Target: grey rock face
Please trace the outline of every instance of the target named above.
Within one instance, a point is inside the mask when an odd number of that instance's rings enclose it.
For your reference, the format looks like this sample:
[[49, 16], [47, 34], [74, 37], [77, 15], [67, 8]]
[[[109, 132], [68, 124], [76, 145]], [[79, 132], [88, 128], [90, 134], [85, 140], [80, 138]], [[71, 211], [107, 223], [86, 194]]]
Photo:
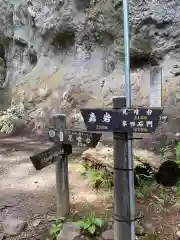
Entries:
[[[72, 1], [68, 0], [60, 1], [27, 1], [12, 1], [11, 3], [2, 0], [0, 19], [1, 24], [0, 29], [0, 39], [5, 46], [6, 53], [6, 57], [9, 63], [7, 71], [11, 73], [9, 77], [17, 80], [33, 70], [34, 65], [28, 58], [28, 51], [32, 45], [36, 56], [36, 63], [41, 55], [49, 56], [49, 61], [60, 64], [64, 63], [65, 58], [72, 69], [71, 61], [78, 63], [80, 59], [78, 51], [82, 51], [80, 64], [84, 63], [85, 59], [93, 60], [87, 62], [88, 67], [87, 72], [95, 68], [95, 73], [98, 72], [96, 63], [98, 62], [98, 66], [101, 76], [106, 75], [115, 69], [118, 59], [123, 59], [123, 48], [122, 9], [122, 5], [111, 1], [101, 1], [97, 2], [88, 0], [83, 2], [80, 0]], [[141, 58], [147, 63], [151, 55], [158, 60], [163, 57], [170, 51], [174, 51], [177, 53], [179, 46], [179, 20], [180, 4], [176, 1], [163, 0], [149, 1], [131, 1], [130, 10], [131, 44], [132, 55]], [[93, 51], [96, 53], [94, 57]]]
[[6, 74], [6, 70], [4, 61], [1, 57], [0, 59], [0, 84], [2, 85], [4, 83]]
[[131, 16], [132, 38], [132, 45], [137, 48], [146, 51], [150, 52], [153, 54], [159, 54], [163, 57], [166, 53], [170, 51], [179, 49], [178, 38], [179, 27], [178, 25], [180, 14], [180, 5], [178, 1], [160, 0], [156, 0], [154, 1], [131, 1]]
[[0, 29], [0, 33], [1, 39], [11, 38], [13, 35], [13, 15], [12, 8], [11, 4], [7, 1], [1, 0], [0, 3], [1, 7], [0, 12]]
[[[68, 121], [71, 127], [83, 127], [79, 116], [79, 108], [83, 106], [89, 107], [112, 106], [112, 97], [125, 94], [123, 65], [123, 14], [121, 1], [98, 1], [90, 0], [84, 1], [78, 0], [74, 1], [70, 0], [56, 1], [58, 0], [44, 1], [40, 0], [22, 1], [11, 0], [13, 1], [1, 1], [0, 18], [0, 44], [4, 46], [6, 67], [5, 80], [1, 86], [1, 90], [9, 85], [12, 100], [23, 102], [26, 109], [36, 116], [37, 109], [42, 109], [46, 116], [54, 111], [63, 112], [69, 115]], [[173, 76], [179, 76], [179, 68], [173, 67], [179, 64], [179, 45], [180, 37], [179, 33], [180, 25], [179, 19], [180, 11], [180, 3], [176, 0], [136, 0], [130, 0], [130, 27], [131, 45], [132, 91], [133, 105], [148, 105], [149, 64], [157, 64], [161, 61], [163, 68], [164, 88], [168, 89]], [[176, 84], [172, 83], [171, 95], [167, 91], [166, 112], [171, 115], [170, 111], [173, 105], [178, 109], [179, 93]], [[180, 125], [168, 124], [168, 132], [176, 132]], [[50, 93], [44, 100], [36, 88], [43, 89]], [[99, 87], [105, 79], [104, 86]], [[177, 83], [178, 79], [172, 80]], [[23, 88], [24, 93], [20, 94]], [[173, 112], [177, 118], [177, 113]]]

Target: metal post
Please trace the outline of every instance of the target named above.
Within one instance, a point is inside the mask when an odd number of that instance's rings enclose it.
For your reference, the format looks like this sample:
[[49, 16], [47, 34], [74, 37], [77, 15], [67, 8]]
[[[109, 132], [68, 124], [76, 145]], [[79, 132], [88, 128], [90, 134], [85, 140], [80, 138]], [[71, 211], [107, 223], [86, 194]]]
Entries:
[[[130, 200], [129, 195], [130, 193], [129, 184], [130, 186], [129, 175], [128, 150], [128, 134], [126, 133], [120, 133], [114, 132], [113, 134], [114, 146], [114, 240], [128, 240], [132, 239], [131, 236], [131, 217]], [[126, 105], [126, 98], [124, 97], [115, 97], [117, 98], [113, 98], [113, 108], [116, 109], [124, 108]]]
[[[130, 51], [129, 42], [129, 4], [128, 0], [123, 0], [123, 4], [124, 24], [124, 52], [125, 72], [125, 77], [126, 97], [126, 107], [129, 108], [131, 107], [131, 88], [130, 69], [130, 54], [129, 49]], [[134, 190], [134, 175], [133, 171], [129, 171], [129, 192], [130, 212], [130, 218], [131, 220], [135, 218], [135, 209]], [[132, 142], [132, 140], [128, 140], [128, 169], [133, 169]], [[130, 227], [131, 235], [129, 238], [126, 237], [127, 240], [134, 240], [135, 238], [135, 226], [134, 221], [131, 221]], [[132, 135], [128, 134], [128, 139], [132, 139]]]
[[[63, 155], [57, 160], [56, 165], [56, 193], [57, 211], [57, 215], [62, 217], [68, 215], [70, 211], [69, 189], [68, 170], [68, 157], [67, 155]], [[65, 115], [61, 114], [54, 116], [54, 124], [59, 131], [60, 140], [63, 141], [63, 137], [64, 131], [66, 127], [66, 119]]]

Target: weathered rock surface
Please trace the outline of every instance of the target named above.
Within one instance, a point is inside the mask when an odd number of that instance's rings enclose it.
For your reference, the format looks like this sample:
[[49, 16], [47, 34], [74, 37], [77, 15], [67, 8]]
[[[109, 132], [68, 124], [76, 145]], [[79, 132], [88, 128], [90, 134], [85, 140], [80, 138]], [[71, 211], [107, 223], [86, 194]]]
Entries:
[[57, 240], [72, 240], [77, 236], [79, 235], [79, 228], [74, 224], [76, 223], [72, 223], [68, 222], [70, 223], [65, 223], [62, 230], [59, 235], [58, 234]]
[[[55, 0], [45, 1], [39, 0], [21, 1], [8, 1], [0, 0], [0, 56], [6, 65], [2, 72], [5, 79], [1, 83], [0, 103], [2, 107], [6, 106], [10, 101], [23, 104], [26, 113], [35, 120], [33, 132], [41, 133], [46, 126], [53, 112], [62, 112], [68, 115], [68, 123], [70, 127], [84, 127], [79, 112], [80, 107], [86, 107], [111, 106], [112, 96], [124, 94], [123, 51], [123, 26], [122, 1], [101, 0], [97, 1], [91, 0], [83, 2], [79, 0], [75, 1], [59, 1]], [[163, 68], [163, 93], [165, 112], [169, 117], [169, 123], [158, 128], [155, 135], [146, 137], [136, 144], [144, 148], [154, 148], [158, 149], [171, 142], [175, 132], [179, 130], [179, 111], [180, 107], [179, 80], [179, 56], [180, 2], [175, 0], [146, 0], [130, 0], [131, 51], [132, 85], [133, 105], [148, 105], [148, 90], [150, 65], [158, 64], [160, 60]], [[109, 135], [105, 134], [105, 140], [111, 139]], [[105, 79], [104, 87], [100, 86]]]

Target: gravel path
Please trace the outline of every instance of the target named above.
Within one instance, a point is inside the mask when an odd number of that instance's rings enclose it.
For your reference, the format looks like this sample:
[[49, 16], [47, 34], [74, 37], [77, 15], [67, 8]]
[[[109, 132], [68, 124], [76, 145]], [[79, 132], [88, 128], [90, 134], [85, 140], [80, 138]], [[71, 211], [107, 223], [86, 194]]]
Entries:
[[29, 156], [36, 152], [40, 152], [40, 151], [49, 147], [51, 144], [43, 142], [33, 140], [33, 139], [20, 138], [18, 139], [6, 139], [0, 141], [0, 207], [4, 204], [9, 204], [13, 206], [8, 208], [8, 214], [12, 214], [16, 217], [29, 217], [33, 214], [42, 213], [46, 213], [49, 209], [53, 208], [54, 202], [54, 188], [55, 176], [53, 173], [54, 167], [53, 165], [44, 169], [41, 171], [36, 171], [30, 161]]
[[[55, 182], [54, 165], [49, 166], [41, 171], [36, 171], [28, 157], [34, 154], [32, 153], [37, 153], [51, 146], [51, 144], [47, 142], [42, 142], [38, 140], [31, 139], [25, 138], [9, 138], [7, 139], [1, 139], [0, 142], [0, 222], [2, 223], [3, 219], [9, 215], [18, 218], [23, 219], [27, 221], [29, 226], [29, 221], [35, 220], [38, 216], [42, 221], [44, 215], [45, 217], [46, 221], [49, 215], [55, 215], [56, 208], [55, 203]], [[16, 237], [11, 239], [42, 239], [39, 237], [28, 237], [23, 235]], [[47, 229], [42, 229], [43, 232], [47, 231]]]
[[[10, 215], [14, 217], [26, 220], [28, 223], [28, 228], [20, 235], [16, 237], [9, 237], [5, 239], [45, 239], [44, 231], [47, 233], [48, 228], [47, 223], [55, 217], [56, 213], [55, 184], [55, 165], [49, 166], [40, 171], [35, 170], [29, 158], [33, 153], [37, 153], [53, 145], [47, 142], [26, 138], [9, 138], [0, 140], [0, 234], [2, 230], [1, 222], [2, 223], [4, 218]], [[107, 196], [99, 195], [92, 191], [91, 189], [80, 175], [78, 171], [78, 164], [73, 159], [69, 164], [70, 192], [72, 211], [77, 211], [81, 214], [85, 214], [93, 208], [95, 209], [94, 203], [96, 202], [96, 209], [102, 209], [102, 214], [105, 214], [102, 205]], [[42, 224], [37, 224], [39, 218]]]
[[[32, 155], [50, 147], [52, 145], [48, 142], [36, 140], [28, 138], [9, 138], [7, 139], [0, 139], [0, 240], [3, 232], [2, 223], [5, 217], [10, 216], [17, 218], [24, 219], [27, 223], [26, 229], [19, 235], [14, 237], [6, 236], [6, 240], [45, 240], [52, 221], [56, 216], [55, 182], [55, 166], [53, 165], [47, 167], [40, 171], [35, 170], [29, 158]], [[80, 164], [77, 163], [77, 155], [73, 154], [69, 160], [69, 170], [70, 190], [71, 208], [72, 212], [82, 216], [95, 212], [100, 216], [107, 217], [104, 215], [112, 216], [112, 198], [109, 194], [102, 192], [99, 194], [93, 191], [86, 181], [80, 174], [79, 170]], [[138, 212], [143, 212], [145, 217], [146, 222], [151, 223], [153, 218], [153, 224], [157, 226], [162, 225], [162, 239], [174, 239], [174, 228], [179, 220], [179, 211], [169, 204], [162, 204], [153, 199], [157, 196], [153, 194], [153, 198], [147, 201], [146, 199], [142, 202], [137, 202], [136, 208]], [[168, 196], [163, 192], [162, 192], [164, 196]], [[156, 210], [158, 207], [160, 205], [158, 212]], [[73, 148], [73, 152], [77, 151]]]

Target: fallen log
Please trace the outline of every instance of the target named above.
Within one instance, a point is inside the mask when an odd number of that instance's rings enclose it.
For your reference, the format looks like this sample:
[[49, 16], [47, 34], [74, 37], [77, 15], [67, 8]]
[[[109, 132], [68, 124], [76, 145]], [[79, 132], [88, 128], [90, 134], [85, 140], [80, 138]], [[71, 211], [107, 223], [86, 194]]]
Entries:
[[156, 155], [156, 154], [150, 151], [141, 149], [134, 149], [133, 152], [134, 158], [143, 164], [145, 164], [149, 165], [152, 169], [153, 172], [157, 172], [159, 168], [164, 161], [161, 157], [160, 155]]
[[[113, 167], [114, 162], [113, 157], [113, 149], [108, 147], [102, 146], [103, 145], [99, 146], [94, 149], [90, 149], [85, 151], [82, 155], [82, 162], [87, 166], [91, 168], [94, 168], [102, 170], [108, 173], [113, 175], [114, 169], [114, 165]], [[150, 177], [152, 169], [147, 165], [139, 161], [138, 162], [138, 158], [134, 160], [135, 170], [135, 185], [138, 185], [138, 176], [140, 176], [145, 180]]]
[[[155, 176], [155, 174], [160, 173], [154, 178], [156, 179], [158, 183], [160, 183], [165, 186], [168, 186], [168, 182], [170, 187], [173, 184], [171, 183], [176, 184], [179, 178], [179, 174], [177, 177], [177, 163], [173, 161], [168, 161], [168, 165], [167, 163], [166, 165], [160, 155], [157, 155], [152, 152], [148, 151], [149, 150], [134, 149], [133, 153], [135, 174], [142, 177], [143, 176], [148, 178], [150, 176]], [[113, 149], [109, 147], [107, 147], [103, 145], [99, 145], [94, 149], [89, 149], [84, 152], [83, 151], [82, 158], [81, 157], [82, 162], [91, 168], [96, 168], [105, 171], [110, 174], [113, 174], [114, 170]], [[163, 167], [163, 170], [161, 166], [165, 166], [167, 167]], [[162, 165], [164, 162], [165, 165]], [[158, 172], [161, 171], [161, 173]]]
[[[113, 154], [113, 150], [112, 148], [101, 145], [100, 145], [93, 149], [89, 149], [83, 152], [82, 157], [83, 162], [88, 163], [86, 164], [96, 167], [100, 166], [99, 167], [103, 168], [109, 172], [113, 172], [113, 167], [114, 169], [113, 163], [114, 165]], [[161, 157], [151, 152], [146, 150], [136, 149], [133, 154], [134, 156], [134, 165], [135, 167], [141, 165], [141, 166], [146, 165], [146, 166], [149, 165], [152, 169], [153, 172], [156, 172], [157, 170], [163, 162], [161, 159]]]
[[180, 176], [180, 169], [178, 165], [175, 161], [168, 160], [164, 162], [163, 162], [160, 167], [157, 173], [155, 173], [155, 178], [157, 182], [157, 183], [161, 184], [165, 187], [170, 187], [174, 186], [178, 183]]
[[139, 150], [134, 149], [134, 156], [139, 159], [140, 162], [146, 164], [147, 164], [152, 168], [156, 182], [159, 184], [161, 184], [165, 187], [170, 187], [175, 186], [178, 182], [180, 178], [180, 169], [178, 164], [176, 161], [168, 160], [165, 161], [164, 159], [157, 155], [156, 155], [153, 153], [146, 150], [137, 149]]

